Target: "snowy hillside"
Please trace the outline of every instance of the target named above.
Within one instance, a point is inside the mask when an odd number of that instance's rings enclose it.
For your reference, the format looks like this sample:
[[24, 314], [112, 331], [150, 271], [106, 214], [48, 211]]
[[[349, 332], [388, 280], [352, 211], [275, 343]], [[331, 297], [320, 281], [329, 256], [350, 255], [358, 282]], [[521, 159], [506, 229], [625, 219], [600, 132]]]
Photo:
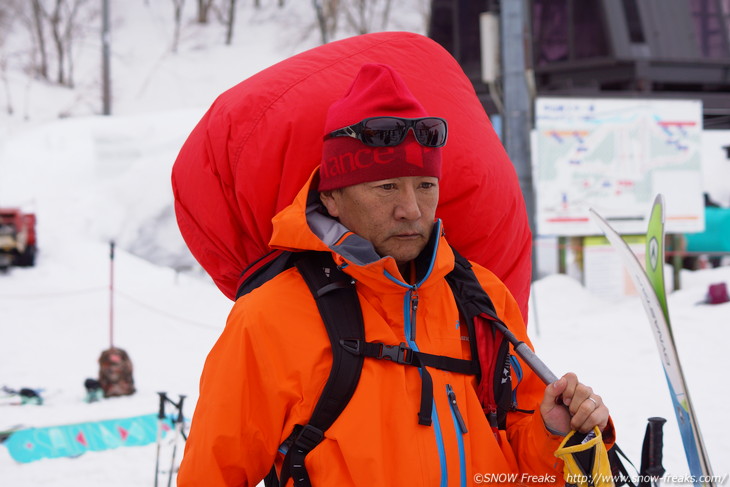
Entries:
[[[178, 234], [173, 214], [169, 176], [174, 157], [190, 131], [217, 94], [263, 68], [315, 44], [316, 36], [302, 43], [291, 22], [285, 30], [270, 17], [282, 14], [272, 9], [242, 14], [233, 47], [212, 42], [193, 26], [184, 31], [181, 52], [173, 56], [167, 47], [169, 7], [166, 2], [115, 1], [114, 117], [92, 116], [97, 93], [82, 95], [34, 83], [23, 89], [21, 73], [12, 74], [12, 88], [28, 97], [27, 112], [0, 116], [0, 205], [17, 205], [38, 214], [39, 254], [35, 268], [14, 268], [0, 276], [0, 386], [41, 388], [46, 398], [44, 406], [0, 404], [0, 431], [16, 425], [43, 426], [156, 413], [158, 391], [186, 395], [185, 414], [192, 416], [204, 359], [223, 327], [231, 303], [196, 269]], [[611, 409], [621, 446], [638, 467], [647, 417], [666, 417], [664, 463], [668, 475], [683, 476], [688, 470], [654, 340], [638, 298], [608, 300], [594, 296], [567, 276], [550, 276], [535, 283], [529, 327], [539, 355], [558, 375], [571, 370], [594, 387]], [[668, 297], [681, 359], [714, 471], [726, 479], [730, 473], [730, 430], [726, 417], [730, 383], [722, 376], [730, 367], [730, 303], [714, 306], [700, 304], [710, 283], [730, 281], [730, 267], [682, 274], [683, 290]], [[153, 486], [156, 452], [154, 444], [18, 465], [0, 445], [0, 484], [4, 487], [65, 486]], [[98, 374], [97, 359], [110, 342], [110, 239], [118, 243], [114, 268], [114, 344], [128, 351], [135, 366], [136, 395], [85, 404], [83, 381]], [[95, 70], [96, 50], [79, 61], [79, 73]], [[57, 119], [60, 111], [75, 112], [73, 118]], [[413, 31], [422, 19], [412, 18]], [[167, 449], [163, 462], [171, 460]]]

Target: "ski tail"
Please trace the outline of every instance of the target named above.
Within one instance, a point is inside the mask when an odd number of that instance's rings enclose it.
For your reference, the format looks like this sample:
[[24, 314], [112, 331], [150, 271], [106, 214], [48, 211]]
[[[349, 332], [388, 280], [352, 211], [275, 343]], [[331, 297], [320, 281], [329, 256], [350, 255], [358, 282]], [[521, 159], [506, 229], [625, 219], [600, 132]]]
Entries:
[[640, 295], [642, 304], [649, 320], [657, 345], [672, 399], [689, 467], [695, 486], [714, 486], [712, 472], [689, 396], [670, 325], [664, 282], [664, 198], [659, 194], [654, 202], [649, 222], [647, 237], [647, 269], [645, 269], [623, 239], [608, 222], [591, 208], [590, 213], [613, 247], [619, 254]]
[[[712, 473], [697, 420], [686, 385], [686, 380], [677, 355], [676, 360], [676, 370], [672, 372], [665, 367], [665, 371], [685, 451], [690, 470], [693, 475], [701, 474], [706, 478], [712, 478]], [[664, 243], [665, 239], [664, 230], [665, 218], [663, 197], [660, 193], [655, 199], [649, 219], [646, 242], [646, 274], [656, 295], [659, 302], [666, 326], [666, 334], [676, 355], [676, 346], [671, 327], [668, 309], [664, 276], [664, 264], [665, 260]], [[699, 486], [703, 483], [694, 483]]]

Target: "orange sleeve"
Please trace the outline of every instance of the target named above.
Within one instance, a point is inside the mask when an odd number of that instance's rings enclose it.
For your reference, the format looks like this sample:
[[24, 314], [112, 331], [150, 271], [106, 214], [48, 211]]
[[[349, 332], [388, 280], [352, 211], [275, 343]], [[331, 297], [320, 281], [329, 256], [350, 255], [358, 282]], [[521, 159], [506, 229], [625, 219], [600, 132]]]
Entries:
[[[261, 350], [251, 332], [244, 325], [239, 306], [235, 305], [224, 331], [207, 357], [200, 383], [200, 393], [178, 478], [178, 486], [255, 486], [268, 472], [274, 461], [283, 422], [285, 402], [274, 400], [270, 393], [273, 388], [262, 386], [265, 378], [257, 357]], [[269, 376], [276, 371], [268, 371]]]
[[178, 478], [178, 487], [255, 486], [267, 475], [275, 461], [279, 447], [292, 432], [295, 424], [309, 418], [332, 365], [332, 357], [327, 333], [305, 283], [293, 268], [275, 277], [279, 285], [264, 286], [236, 301], [229, 316], [225, 329], [207, 357], [200, 383], [200, 393]]

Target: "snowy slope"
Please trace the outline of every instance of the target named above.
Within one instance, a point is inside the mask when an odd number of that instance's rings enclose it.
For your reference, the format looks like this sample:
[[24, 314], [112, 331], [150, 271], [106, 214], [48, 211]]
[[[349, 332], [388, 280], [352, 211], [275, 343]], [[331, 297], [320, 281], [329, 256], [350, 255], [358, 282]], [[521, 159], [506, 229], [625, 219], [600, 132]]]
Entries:
[[[197, 273], [177, 231], [171, 210], [170, 169], [182, 142], [215, 97], [222, 91], [259, 70], [309, 46], [306, 40], [291, 47], [299, 34], [266, 23], [273, 11], [251, 12], [240, 17], [235, 46], [227, 47], [213, 43], [194, 27], [186, 29], [180, 55], [174, 56], [167, 50], [169, 6], [152, 10], [140, 2], [112, 2], [129, 10], [117, 11], [115, 41], [115, 117], [86, 115], [81, 105], [97, 103], [89, 93], [76, 105], [72, 94], [34, 84], [30, 90], [32, 119], [0, 117], [0, 205], [19, 205], [38, 214], [39, 254], [36, 268], [15, 268], [0, 277], [0, 386], [43, 388], [47, 398], [44, 406], [0, 406], [0, 430], [17, 424], [37, 426], [156, 413], [158, 391], [188, 395], [185, 411], [191, 416], [197, 393], [197, 384], [205, 356], [222, 329], [231, 304], [209, 280]], [[529, 327], [540, 356], [558, 375], [571, 369], [594, 387], [611, 409], [622, 447], [637, 465], [647, 417], [665, 416], [665, 467], [670, 475], [685, 475], [687, 468], [656, 347], [638, 298], [608, 301], [592, 295], [568, 276], [550, 276], [535, 283]], [[684, 289], [669, 296], [669, 305], [680, 355], [715, 474], [730, 474], [730, 433], [725, 416], [730, 395], [730, 383], [721, 376], [730, 366], [726, 346], [730, 339], [730, 304], [715, 306], [699, 305], [710, 282], [730, 282], [730, 268], [683, 273]], [[78, 458], [16, 464], [0, 446], [0, 485], [5, 487], [46, 486], [152, 486], [156, 449], [152, 445], [86, 454]], [[114, 343], [130, 352], [138, 391], [134, 396], [84, 404], [83, 380], [98, 373], [97, 358], [110, 342], [110, 277], [109, 240], [118, 244], [114, 268]], [[74, 106], [81, 116], [58, 120], [55, 114]], [[93, 69], [89, 59], [78, 70]]]

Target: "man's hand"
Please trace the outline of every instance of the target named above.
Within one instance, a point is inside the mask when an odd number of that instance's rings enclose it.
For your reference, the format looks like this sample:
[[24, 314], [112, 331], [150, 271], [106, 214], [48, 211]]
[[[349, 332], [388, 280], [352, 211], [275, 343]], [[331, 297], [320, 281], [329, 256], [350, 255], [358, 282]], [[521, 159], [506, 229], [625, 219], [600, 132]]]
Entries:
[[607, 425], [609, 417], [608, 409], [604, 404], [600, 396], [594, 394], [592, 388], [579, 382], [577, 376], [572, 373], [567, 373], [558, 380], [546, 387], [540, 410], [546, 427], [552, 431], [567, 434], [571, 429], [586, 433], [592, 430], [597, 425], [602, 432]]

